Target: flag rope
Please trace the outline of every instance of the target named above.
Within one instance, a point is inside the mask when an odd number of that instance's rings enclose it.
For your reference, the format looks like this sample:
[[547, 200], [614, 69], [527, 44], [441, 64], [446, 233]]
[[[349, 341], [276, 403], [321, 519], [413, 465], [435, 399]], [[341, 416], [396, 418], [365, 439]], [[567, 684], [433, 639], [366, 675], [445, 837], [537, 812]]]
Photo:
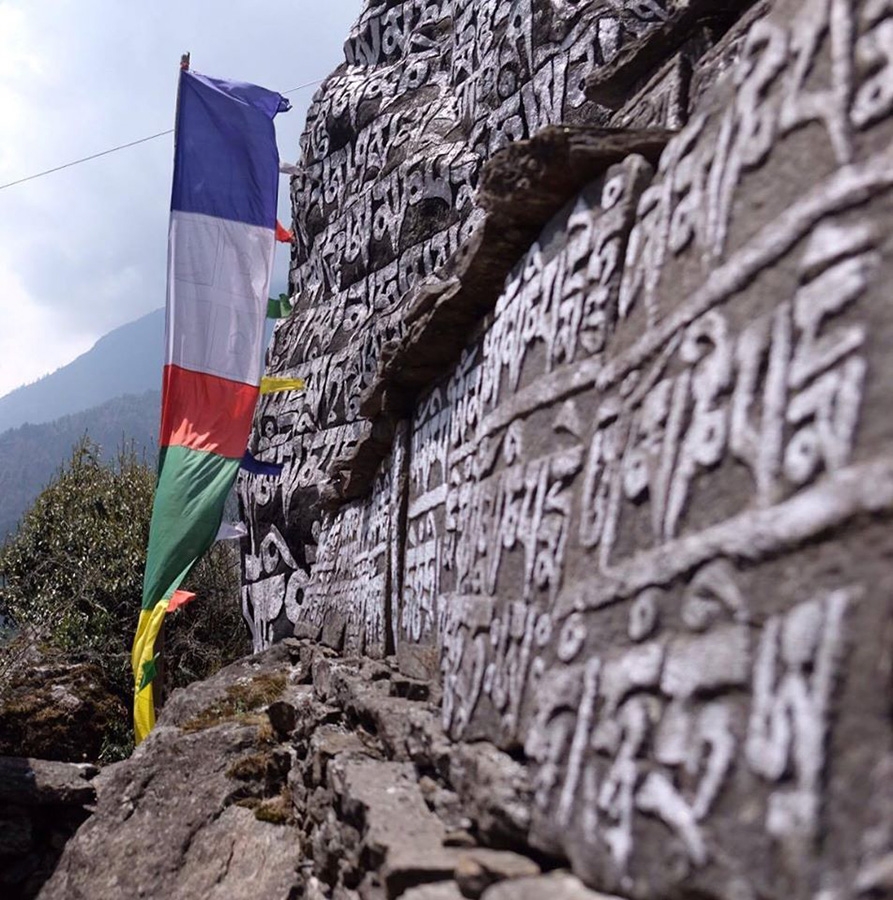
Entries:
[[[61, 171], [80, 164], [126, 149], [142, 144], [173, 133], [174, 129], [167, 130], [104, 150], [34, 174], [0, 185], [1, 190]], [[325, 79], [317, 79], [305, 83], [289, 90], [281, 92], [284, 96], [309, 87], [320, 84]]]

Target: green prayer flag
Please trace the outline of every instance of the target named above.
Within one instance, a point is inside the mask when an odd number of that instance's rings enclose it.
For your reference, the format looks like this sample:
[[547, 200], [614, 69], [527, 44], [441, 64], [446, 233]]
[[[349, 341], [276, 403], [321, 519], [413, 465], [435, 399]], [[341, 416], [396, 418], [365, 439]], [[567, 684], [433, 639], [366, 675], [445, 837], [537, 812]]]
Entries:
[[143, 664], [141, 680], [138, 687], [138, 691], [141, 691], [154, 680], [157, 674], [157, 667], [158, 653], [152, 659], [148, 660]]
[[269, 298], [267, 309], [267, 318], [272, 319], [279, 319], [288, 317], [293, 309], [288, 294], [282, 293], [277, 299]]

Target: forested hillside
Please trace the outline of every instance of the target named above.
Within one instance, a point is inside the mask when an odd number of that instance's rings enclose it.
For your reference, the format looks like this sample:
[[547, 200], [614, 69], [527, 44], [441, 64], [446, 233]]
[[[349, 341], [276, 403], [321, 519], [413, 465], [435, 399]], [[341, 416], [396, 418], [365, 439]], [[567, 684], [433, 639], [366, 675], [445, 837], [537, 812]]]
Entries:
[[147, 391], [117, 397], [93, 408], [38, 425], [26, 424], [0, 434], [0, 543], [14, 530], [23, 514], [70, 454], [72, 446], [86, 434], [102, 448], [104, 458], [111, 461], [119, 445], [133, 443], [137, 453], [151, 463], [155, 456], [160, 409], [160, 391]]

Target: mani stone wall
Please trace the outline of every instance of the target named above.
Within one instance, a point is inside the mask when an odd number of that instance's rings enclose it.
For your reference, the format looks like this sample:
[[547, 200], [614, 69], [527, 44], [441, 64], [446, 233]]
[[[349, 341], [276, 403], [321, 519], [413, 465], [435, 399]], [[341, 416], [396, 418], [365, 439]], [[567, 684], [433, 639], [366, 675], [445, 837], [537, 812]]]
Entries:
[[893, 556], [893, 304], [890, 299], [893, 165], [893, 4], [887, 0], [777, 0], [760, 2], [509, 0], [371, 0], [344, 45], [346, 60], [314, 96], [292, 189], [295, 235], [290, 283], [296, 310], [275, 331], [267, 359], [270, 374], [304, 377], [307, 390], [263, 399], [249, 448], [258, 458], [285, 466], [278, 480], [242, 474], [244, 609], [258, 650], [291, 634], [315, 638], [345, 655], [394, 656], [405, 673], [438, 683], [446, 731], [454, 741], [489, 741], [524, 763], [533, 785], [528, 845], [571, 866], [591, 887], [649, 900], [686, 893], [721, 898], [849, 898], [893, 888], [893, 753], [891, 727]]

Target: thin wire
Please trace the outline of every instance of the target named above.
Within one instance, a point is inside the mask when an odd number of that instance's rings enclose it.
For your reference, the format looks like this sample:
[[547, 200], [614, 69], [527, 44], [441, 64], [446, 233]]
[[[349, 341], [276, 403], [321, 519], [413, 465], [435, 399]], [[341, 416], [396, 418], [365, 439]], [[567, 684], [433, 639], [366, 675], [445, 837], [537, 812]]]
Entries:
[[318, 79], [316, 80], [307, 82], [289, 90], [281, 92], [283, 95], [293, 93], [299, 90], [322, 83], [323, 79]]
[[[85, 162], [165, 136], [173, 133], [174, 129], [169, 129], [164, 131], [90, 155], [44, 171], [40, 172], [0, 185], [1, 190], [57, 172]], [[287, 91], [281, 92], [283, 94], [290, 94], [321, 83], [324, 79], [318, 79], [300, 85]]]
[[173, 128], [168, 130], [97, 153], [20, 179], [1, 185], [0, 190], [16, 185], [50, 174], [54, 173], [79, 164], [152, 140], [165, 135], [173, 133]]

